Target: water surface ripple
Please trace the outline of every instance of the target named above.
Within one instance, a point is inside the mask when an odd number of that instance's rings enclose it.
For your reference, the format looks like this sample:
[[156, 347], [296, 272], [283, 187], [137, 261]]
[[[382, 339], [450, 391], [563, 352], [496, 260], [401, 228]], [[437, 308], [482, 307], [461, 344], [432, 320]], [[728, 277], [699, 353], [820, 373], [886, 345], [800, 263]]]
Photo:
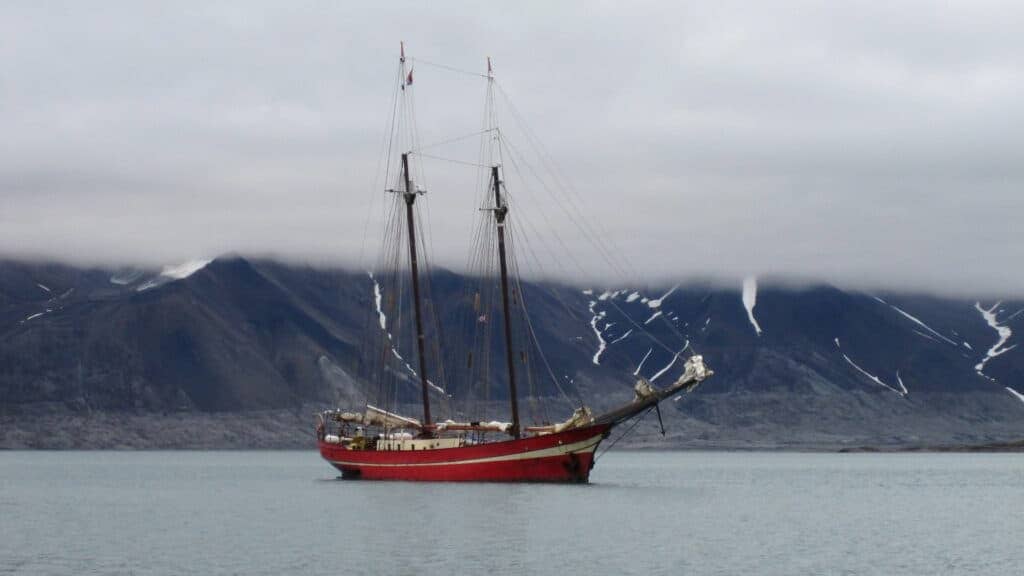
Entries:
[[585, 574], [879, 574], [1017, 574], [1024, 568], [1024, 454], [849, 454], [612, 452], [599, 462], [589, 486], [340, 482], [314, 452], [0, 452], [0, 574], [137, 574], [141, 575], [224, 574]]

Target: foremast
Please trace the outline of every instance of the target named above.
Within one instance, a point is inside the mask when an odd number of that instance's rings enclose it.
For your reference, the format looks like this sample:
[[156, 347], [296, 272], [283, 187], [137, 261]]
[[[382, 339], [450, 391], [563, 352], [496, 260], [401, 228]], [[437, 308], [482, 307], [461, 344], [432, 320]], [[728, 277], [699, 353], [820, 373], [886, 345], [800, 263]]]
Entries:
[[[406, 206], [406, 218], [408, 231], [409, 257], [411, 280], [413, 296], [419, 372], [423, 409], [423, 430], [426, 435], [432, 424], [429, 395], [429, 382], [427, 372], [425, 346], [425, 339], [419, 279], [414, 205], [417, 195], [424, 192], [415, 189], [410, 175], [408, 153], [404, 151], [401, 155], [402, 173], [404, 188], [401, 192]], [[402, 97], [406, 98], [406, 87], [412, 83], [411, 71], [407, 74], [405, 67], [404, 41], [401, 45], [400, 59], [402, 90]]]
[[426, 365], [425, 340], [423, 324], [419, 277], [414, 212], [414, 205], [418, 191], [413, 189], [409, 172], [407, 153], [403, 153], [401, 157], [405, 190], [402, 192], [406, 207], [406, 217], [408, 229], [409, 258], [415, 317], [415, 322], [419, 372], [423, 407], [423, 424], [428, 428], [432, 422], [430, 409], [429, 390], [429, 384]]

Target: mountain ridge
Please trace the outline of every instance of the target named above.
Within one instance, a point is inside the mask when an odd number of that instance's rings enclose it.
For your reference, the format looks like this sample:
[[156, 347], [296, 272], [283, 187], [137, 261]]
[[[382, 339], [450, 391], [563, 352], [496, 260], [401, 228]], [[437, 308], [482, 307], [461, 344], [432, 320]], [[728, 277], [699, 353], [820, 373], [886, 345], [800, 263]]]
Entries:
[[[675, 378], [689, 352], [702, 353], [717, 374], [693, 395], [671, 403], [665, 413], [669, 436], [662, 440], [654, 425], [639, 426], [634, 445], [690, 447], [818, 447], [939, 445], [1015, 441], [1024, 433], [1024, 351], [1015, 345], [1024, 328], [1024, 301], [995, 302], [895, 292], [864, 293], [823, 285], [795, 288], [758, 280], [731, 288], [695, 283], [602, 291], [589, 286], [523, 281], [522, 291], [551, 371], [539, 376], [523, 401], [550, 407], [544, 418], [562, 419], [578, 398], [598, 409], [629, 398], [635, 372], [662, 384]], [[161, 274], [157, 269], [131, 271], [0, 260], [0, 418], [5, 423], [0, 446], [47, 446], [29, 422], [73, 416], [87, 430], [90, 413], [103, 421], [84, 444], [55, 439], [53, 446], [221, 446], [211, 434], [230, 437], [223, 446], [244, 447], [244, 433], [217, 431], [209, 414], [276, 414], [304, 427], [297, 415], [315, 407], [364, 402], [372, 385], [365, 380], [365, 340], [374, 328], [372, 283], [366, 274], [338, 268], [305, 266], [233, 255], [212, 260], [185, 275], [145, 287]], [[468, 306], [465, 295], [471, 279], [439, 269], [430, 278], [445, 339], [456, 344], [465, 331], [458, 319]], [[109, 422], [148, 417], [203, 421], [192, 436], [121, 441]], [[414, 415], [417, 382], [406, 373], [400, 399]], [[1011, 331], [998, 355], [987, 356], [1002, 337], [980, 310], [991, 310], [995, 324]], [[467, 392], [456, 376], [442, 385], [458, 398]], [[460, 411], [454, 400], [434, 392], [441, 410]], [[304, 436], [280, 433], [281, 446], [302, 443]], [[494, 398], [502, 397], [501, 371], [495, 370]], [[485, 408], [501, 417], [500, 402]], [[264, 445], [279, 445], [269, 436]]]

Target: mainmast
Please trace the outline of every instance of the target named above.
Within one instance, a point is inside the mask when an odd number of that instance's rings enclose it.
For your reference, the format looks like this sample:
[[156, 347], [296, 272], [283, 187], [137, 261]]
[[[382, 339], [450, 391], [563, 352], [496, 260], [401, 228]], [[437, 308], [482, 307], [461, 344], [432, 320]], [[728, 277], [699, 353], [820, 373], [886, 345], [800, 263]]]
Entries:
[[511, 432], [515, 438], [520, 438], [520, 423], [518, 411], [518, 401], [511, 323], [511, 316], [505, 238], [505, 220], [509, 209], [503, 202], [500, 189], [499, 168], [496, 164], [492, 169], [492, 177], [495, 200], [495, 215], [497, 223], [497, 227], [500, 273], [504, 319], [504, 332], [508, 373], [509, 377], [509, 388], [511, 407], [512, 427]]
[[[505, 222], [509, 208], [503, 201], [501, 193], [501, 183], [498, 164], [494, 164], [491, 168], [491, 174], [495, 203], [494, 213], [496, 218], [504, 323], [504, 335], [505, 339], [512, 423], [511, 434], [517, 439], [521, 437], [515, 369], [515, 359], [512, 337], [512, 317], [509, 290], [505, 236]], [[489, 97], [493, 99], [493, 73], [489, 56], [487, 60]], [[492, 126], [494, 137], [498, 138], [497, 126]]]
[[[406, 217], [408, 229], [408, 240], [415, 319], [419, 370], [423, 408], [423, 429], [427, 430], [432, 423], [429, 398], [429, 385], [426, 367], [425, 340], [421, 304], [414, 213], [414, 205], [418, 192], [414, 189], [409, 168], [408, 153], [402, 153], [401, 157], [404, 185], [402, 193], [406, 206]], [[406, 85], [411, 83], [411, 78], [406, 75], [405, 64], [404, 43], [402, 43], [400, 60], [403, 97]]]
[[423, 426], [429, 426], [432, 422], [431, 418], [429, 398], [429, 386], [426, 369], [425, 340], [422, 315], [418, 268], [417, 247], [415, 232], [414, 205], [417, 193], [412, 187], [408, 164], [408, 154], [403, 152], [402, 157], [403, 174], [405, 187], [403, 195], [406, 205], [406, 211], [408, 230], [409, 250], [417, 342], [423, 409]]

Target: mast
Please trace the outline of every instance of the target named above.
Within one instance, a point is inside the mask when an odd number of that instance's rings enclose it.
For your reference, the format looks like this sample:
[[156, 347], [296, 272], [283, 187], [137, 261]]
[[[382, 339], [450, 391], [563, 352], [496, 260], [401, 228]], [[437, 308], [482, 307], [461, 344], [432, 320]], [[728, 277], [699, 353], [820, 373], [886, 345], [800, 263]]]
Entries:
[[512, 341], [511, 318], [505, 239], [505, 221], [509, 208], [503, 203], [500, 190], [499, 168], [496, 164], [492, 169], [492, 177], [495, 200], [495, 215], [497, 222], [497, 229], [503, 309], [504, 315], [504, 331], [508, 372], [512, 422], [511, 432], [516, 439], [520, 438], [520, 426], [513, 345]]
[[[501, 182], [499, 172], [499, 158], [491, 167], [491, 180], [493, 187], [495, 206], [493, 210], [496, 217], [504, 325], [504, 334], [508, 375], [512, 425], [510, 432], [517, 440], [521, 436], [514, 354], [512, 338], [512, 316], [509, 292], [508, 272], [505, 237], [505, 222], [509, 207], [503, 202], [501, 191]], [[491, 59], [487, 57], [487, 77], [488, 81], [487, 102], [488, 129], [499, 148], [498, 154], [500, 159], [500, 144], [494, 111], [493, 97], [494, 77]]]
[[401, 153], [405, 189], [402, 194], [406, 204], [410, 262], [418, 353], [423, 409], [423, 423], [426, 428], [431, 425], [428, 382], [426, 369], [425, 340], [423, 325], [418, 270], [417, 248], [415, 232], [414, 212], [413, 208], [417, 193], [412, 188], [408, 163], [408, 153]]
[[[425, 340], [422, 315], [414, 214], [414, 208], [417, 192], [413, 187], [409, 168], [408, 153], [402, 152], [401, 157], [404, 185], [402, 193], [406, 206], [411, 277], [415, 317], [419, 372], [423, 409], [423, 429], [427, 430], [432, 423], [429, 399], [429, 385], [426, 367]], [[411, 84], [411, 73], [407, 77], [405, 69], [404, 41], [401, 45], [400, 57], [402, 90], [404, 97], [406, 85]]]

